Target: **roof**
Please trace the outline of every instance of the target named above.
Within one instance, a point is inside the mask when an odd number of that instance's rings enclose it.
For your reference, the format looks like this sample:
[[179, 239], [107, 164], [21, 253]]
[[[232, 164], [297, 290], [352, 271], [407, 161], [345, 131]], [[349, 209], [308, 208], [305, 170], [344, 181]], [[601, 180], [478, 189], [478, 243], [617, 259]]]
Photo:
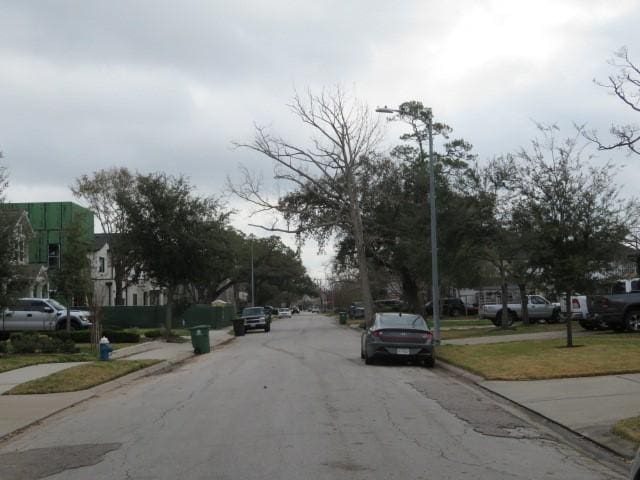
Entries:
[[101, 249], [104, 245], [108, 243], [108, 235], [103, 233], [99, 234], [94, 234], [94, 240], [93, 251], [97, 251]]

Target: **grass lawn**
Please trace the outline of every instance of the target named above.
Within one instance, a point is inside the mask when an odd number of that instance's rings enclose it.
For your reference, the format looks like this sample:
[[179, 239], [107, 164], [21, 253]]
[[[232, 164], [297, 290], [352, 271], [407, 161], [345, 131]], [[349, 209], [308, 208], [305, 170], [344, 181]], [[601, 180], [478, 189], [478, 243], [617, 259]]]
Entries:
[[33, 354], [11, 355], [0, 357], [0, 373], [15, 369], [38, 364], [47, 363], [82, 362], [83, 361], [92, 361], [96, 359], [96, 355], [91, 353], [87, 346], [87, 350], [82, 349], [80, 353], [72, 354]]
[[159, 360], [119, 360], [107, 362], [94, 362], [69, 368], [59, 372], [18, 385], [4, 394], [8, 395], [33, 394], [44, 394], [76, 391], [90, 388], [159, 362]]
[[508, 329], [504, 329], [493, 326], [485, 328], [480, 328], [453, 330], [441, 330], [441, 339], [446, 340], [474, 337], [487, 336], [496, 336], [544, 332], [555, 331], [562, 331], [566, 330], [566, 324], [546, 324], [524, 325], [519, 323]]
[[619, 421], [613, 426], [612, 431], [613, 433], [634, 443], [637, 445], [640, 445], [640, 416], [624, 419]]
[[574, 337], [574, 348], [565, 348], [566, 339], [521, 341], [479, 345], [444, 345], [439, 348], [438, 355], [441, 359], [478, 375], [488, 380], [532, 380], [630, 373], [640, 373], [640, 336], [632, 334], [610, 334], [590, 337]]
[[[477, 326], [493, 326], [493, 324], [490, 320], [486, 319], [481, 319], [475, 316], [468, 317], [457, 317], [441, 318], [440, 325], [441, 323], [441, 327], [454, 327]], [[429, 316], [428, 320], [430, 324], [433, 324], [433, 319]]]

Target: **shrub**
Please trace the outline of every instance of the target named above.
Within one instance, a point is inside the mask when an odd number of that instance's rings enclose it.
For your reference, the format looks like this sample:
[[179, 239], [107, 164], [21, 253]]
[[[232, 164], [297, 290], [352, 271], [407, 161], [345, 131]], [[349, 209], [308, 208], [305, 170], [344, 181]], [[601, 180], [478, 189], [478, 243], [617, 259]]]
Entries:
[[8, 353], [9, 347], [8, 342], [4, 341], [0, 341], [0, 354], [6, 354]]
[[39, 338], [39, 350], [43, 353], [56, 353], [62, 351], [63, 340], [54, 337], [44, 336]]
[[65, 340], [71, 340], [76, 343], [91, 343], [91, 330], [76, 330], [78, 331], [66, 332], [64, 333], [69, 333], [69, 337]]
[[155, 329], [153, 330], [149, 330], [144, 333], [145, 338], [158, 338], [164, 336], [164, 331], [160, 329]]
[[61, 342], [59, 349], [60, 347], [60, 352], [63, 353], [75, 353], [79, 351], [79, 350], [76, 346], [73, 340], [68, 339]]
[[107, 337], [111, 343], [140, 343], [140, 334], [138, 333], [122, 331], [105, 330], [103, 335]]
[[40, 340], [39, 335], [32, 333], [21, 333], [17, 334], [12, 334], [10, 339], [11, 343], [12, 349], [14, 353], [23, 354], [35, 353], [40, 347]]

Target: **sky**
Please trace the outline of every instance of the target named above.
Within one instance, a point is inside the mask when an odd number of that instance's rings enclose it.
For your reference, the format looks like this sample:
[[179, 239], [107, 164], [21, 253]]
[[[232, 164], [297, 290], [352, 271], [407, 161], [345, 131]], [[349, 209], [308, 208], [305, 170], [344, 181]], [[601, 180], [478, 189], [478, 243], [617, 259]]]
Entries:
[[[227, 177], [238, 179], [240, 164], [269, 178], [273, 164], [251, 151], [233, 148], [233, 141], [251, 141], [256, 123], [304, 145], [309, 135], [287, 107], [296, 90], [318, 91], [340, 85], [372, 108], [384, 105], [394, 107], [407, 100], [418, 100], [432, 108], [436, 119], [452, 126], [455, 136], [471, 142], [481, 162], [527, 145], [536, 134], [534, 122], [557, 123], [568, 136], [575, 122], [605, 133], [611, 123], [637, 123], [639, 119], [593, 80], [604, 80], [615, 71], [607, 62], [622, 45], [640, 64], [640, 2], [633, 0], [400, 0], [294, 0], [185, 0], [171, 2], [162, 0], [0, 0], [0, 146], [9, 175], [8, 202], [76, 201], [69, 188], [78, 176], [118, 165], [143, 173], [162, 171], [187, 176], [201, 195], [223, 195]], [[640, 160], [618, 152], [599, 153], [596, 161], [612, 160], [625, 168], [618, 179], [626, 196], [636, 195], [640, 177]], [[302, 259], [314, 279], [326, 276], [331, 251], [320, 254], [311, 241], [302, 250]], [[267, 234], [249, 225], [263, 220], [249, 217], [249, 206], [230, 196], [227, 204], [238, 212], [231, 223], [246, 233]], [[389, 125], [384, 139], [390, 147], [402, 132], [397, 125]], [[282, 238], [293, 247], [293, 238]]]

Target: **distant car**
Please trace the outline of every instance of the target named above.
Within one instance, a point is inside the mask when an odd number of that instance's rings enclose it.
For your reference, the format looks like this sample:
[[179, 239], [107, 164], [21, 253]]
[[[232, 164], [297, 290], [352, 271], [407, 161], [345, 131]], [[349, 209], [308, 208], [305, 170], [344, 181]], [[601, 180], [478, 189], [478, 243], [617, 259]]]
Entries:
[[354, 302], [350, 305], [348, 313], [349, 317], [349, 318], [354, 319], [364, 318], [365, 316], [365, 310], [363, 305], [362, 302]]
[[271, 315], [267, 311], [265, 307], [248, 307], [243, 309], [241, 316], [244, 321], [245, 327], [246, 330], [255, 329], [264, 329], [265, 332], [269, 332], [271, 324]]
[[402, 313], [376, 313], [372, 327], [363, 332], [361, 339], [361, 356], [367, 364], [372, 364], [376, 359], [391, 358], [406, 360], [419, 361], [428, 367], [433, 367], [435, 363], [435, 348], [432, 333], [427, 323], [421, 315]]
[[[441, 299], [442, 310], [442, 314], [448, 316], [456, 316], [468, 314], [478, 314], [478, 306], [468, 306], [459, 298], [451, 297], [453, 298], [445, 298]], [[428, 315], [433, 315], [433, 307], [432, 302], [428, 302], [425, 306], [425, 310]]]
[[314, 313], [319, 313], [320, 311], [320, 310], [318, 306], [314, 306], [311, 308], [311, 312]]
[[640, 448], [636, 454], [635, 459], [632, 465], [631, 470], [630, 480], [640, 480]]
[[288, 308], [279, 308], [278, 311], [278, 316], [282, 318], [291, 318], [292, 314], [290, 309]]
[[300, 313], [300, 311], [298, 307], [294, 306], [293, 308], [292, 306], [291, 312], [292, 314], [296, 314]]

